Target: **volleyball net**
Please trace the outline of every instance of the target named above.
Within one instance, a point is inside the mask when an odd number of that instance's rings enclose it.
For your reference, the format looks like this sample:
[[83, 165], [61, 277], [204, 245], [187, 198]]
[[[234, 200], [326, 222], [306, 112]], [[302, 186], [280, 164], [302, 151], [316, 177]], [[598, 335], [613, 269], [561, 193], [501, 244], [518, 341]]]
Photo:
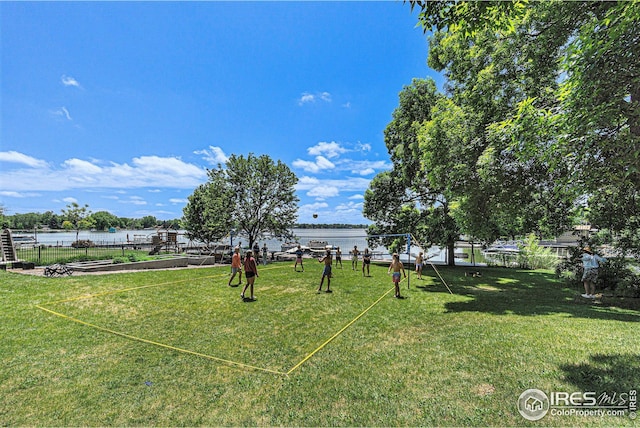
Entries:
[[[369, 235], [365, 233], [351, 234], [347, 232], [343, 234], [332, 234], [306, 235], [296, 236], [300, 243], [308, 242], [310, 247], [323, 248], [340, 249], [344, 261], [351, 260], [354, 252], [358, 251], [358, 257], [361, 261], [365, 248], [371, 255], [373, 261], [391, 262], [392, 254], [398, 254], [401, 261], [409, 265], [414, 264], [419, 254], [422, 253], [423, 264], [431, 267], [449, 292], [453, 294], [450, 288], [433, 262], [433, 259], [441, 255], [441, 249], [426, 246], [419, 242], [413, 234], [409, 233]], [[407, 278], [407, 287], [410, 288], [410, 274]]]

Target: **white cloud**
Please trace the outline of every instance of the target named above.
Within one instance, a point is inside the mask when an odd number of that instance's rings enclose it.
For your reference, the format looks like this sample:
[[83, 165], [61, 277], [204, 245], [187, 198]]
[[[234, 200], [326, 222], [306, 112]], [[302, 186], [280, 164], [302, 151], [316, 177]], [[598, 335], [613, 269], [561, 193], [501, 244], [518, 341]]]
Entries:
[[67, 168], [67, 172], [73, 173], [89, 175], [97, 175], [103, 173], [103, 169], [90, 162], [74, 158], [64, 161], [62, 165]]
[[90, 161], [74, 158], [67, 159], [57, 167], [50, 167], [44, 162], [23, 154], [15, 152], [2, 152], [2, 160], [21, 163], [31, 168], [5, 169], [0, 169], [0, 183], [12, 183], [12, 191], [56, 191], [74, 189], [103, 189], [107, 188], [120, 190], [134, 188], [171, 188], [192, 189], [205, 181], [207, 173], [205, 169], [174, 157], [142, 156], [132, 159], [131, 164], [120, 164], [113, 162]]
[[143, 172], [151, 176], [164, 176], [168, 175], [176, 177], [195, 176], [203, 176], [207, 174], [200, 168], [194, 165], [186, 163], [178, 158], [153, 156], [142, 156], [133, 159], [133, 163], [139, 171]]
[[299, 105], [303, 105], [307, 103], [314, 102], [315, 100], [315, 96], [311, 94], [307, 93], [303, 93], [298, 101], [298, 102]]
[[66, 197], [61, 200], [69, 204], [74, 203], [78, 203], [78, 200], [76, 198], [72, 197]]
[[30, 167], [37, 168], [46, 168], [48, 165], [46, 161], [39, 159], [14, 151], [8, 151], [6, 152], [0, 152], [0, 162], [9, 162], [14, 163], [23, 164]]
[[5, 191], [0, 191], [0, 196], [16, 198], [21, 198], [38, 197], [42, 195], [38, 193], [25, 192]]
[[315, 162], [297, 159], [291, 163], [294, 167], [302, 169], [307, 172], [313, 173], [317, 173], [321, 171], [328, 170], [335, 168], [335, 166], [333, 163], [323, 156], [316, 156]]
[[299, 180], [295, 188], [300, 191], [308, 191], [314, 188], [323, 186], [328, 187], [334, 187], [343, 192], [363, 192], [368, 188], [370, 181], [369, 179], [354, 177], [346, 177], [342, 179], [318, 179], [314, 177], [302, 176]]
[[136, 205], [140, 206], [147, 205], [146, 199], [145, 201], [144, 198], [137, 196], [130, 196], [129, 199], [124, 200], [120, 200], [118, 201], [119, 203]]
[[361, 212], [363, 207], [363, 203], [347, 202], [348, 203], [343, 203], [336, 206], [335, 209], [338, 212], [342, 212], [359, 213]]
[[188, 199], [176, 198], [170, 198], [169, 201], [170, 202], [174, 204], [184, 204], [188, 203]]
[[57, 110], [51, 111], [51, 114], [54, 116], [65, 118], [69, 121], [73, 121], [73, 119], [70, 115], [69, 111], [64, 106]]
[[338, 196], [340, 192], [338, 188], [334, 186], [327, 186], [321, 185], [311, 189], [307, 192], [307, 196], [312, 197], [319, 199], [324, 199], [330, 197], [334, 197]]
[[337, 165], [337, 169], [342, 170], [347, 170], [354, 174], [362, 176], [374, 174], [377, 170], [378, 171], [388, 170], [392, 168], [392, 163], [385, 161], [364, 161], [342, 160]]
[[202, 155], [205, 160], [209, 163], [216, 166], [219, 164], [224, 164], [228, 161], [228, 157], [220, 147], [213, 146], [209, 146], [209, 148], [193, 152], [195, 153], [193, 154]]
[[364, 200], [364, 195], [362, 194], [355, 194], [357, 195], [353, 195], [348, 198], [350, 200]]
[[343, 147], [338, 143], [334, 141], [330, 142], [320, 142], [314, 146], [308, 148], [307, 151], [312, 156], [324, 155], [330, 158], [338, 157], [341, 154], [348, 152], [348, 150]]
[[305, 104], [314, 103], [319, 100], [325, 102], [329, 103], [332, 101], [332, 97], [329, 92], [323, 91], [325, 92], [321, 92], [313, 94], [308, 92], [303, 93], [298, 100], [298, 104], [302, 106]]
[[64, 115], [66, 118], [66, 119], [71, 121], [73, 120], [70, 115], [68, 110], [63, 106], [61, 109], [64, 114]]
[[338, 171], [348, 171], [352, 174], [363, 176], [374, 174], [377, 170], [387, 170], [392, 168], [392, 163], [385, 161], [371, 161], [365, 160], [361, 161], [350, 159], [341, 159], [334, 162], [329, 161], [328, 159], [335, 159], [346, 153], [353, 152], [367, 152], [371, 150], [370, 144], [364, 144], [359, 142], [354, 145], [348, 144], [354, 148], [345, 147], [343, 144], [333, 141], [329, 142], [320, 142], [315, 145], [308, 148], [307, 151], [309, 155], [316, 156], [316, 162], [298, 159], [291, 164], [295, 167], [310, 173], [317, 173], [324, 170], [330, 169]]
[[368, 152], [371, 151], [371, 146], [369, 143], [365, 143], [357, 142], [355, 146], [355, 151], [366, 152], [364, 151]]
[[74, 78], [70, 76], [63, 75], [61, 78], [61, 81], [64, 86], [71, 86], [79, 88], [81, 88], [81, 86], [79, 82]]
[[302, 190], [311, 188], [308, 186], [313, 186], [319, 184], [320, 180], [314, 177], [306, 176], [302, 176], [301, 178], [300, 176], [296, 186], [298, 189], [302, 189]]
[[314, 203], [301, 205], [298, 210], [299, 217], [310, 217], [311, 215], [329, 207], [329, 204], [325, 202], [316, 202]]

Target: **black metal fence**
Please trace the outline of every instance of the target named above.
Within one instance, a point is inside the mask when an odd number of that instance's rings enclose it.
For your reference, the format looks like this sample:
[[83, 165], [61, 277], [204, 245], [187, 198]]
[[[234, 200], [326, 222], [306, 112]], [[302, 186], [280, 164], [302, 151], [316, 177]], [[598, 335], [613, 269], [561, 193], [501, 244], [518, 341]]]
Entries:
[[148, 255], [149, 249], [134, 249], [132, 246], [126, 245], [120, 246], [97, 246], [81, 248], [77, 248], [68, 246], [36, 246], [17, 249], [16, 254], [18, 260], [34, 263], [39, 266], [45, 266], [57, 263], [67, 263], [75, 261], [110, 259], [120, 257], [139, 256]]

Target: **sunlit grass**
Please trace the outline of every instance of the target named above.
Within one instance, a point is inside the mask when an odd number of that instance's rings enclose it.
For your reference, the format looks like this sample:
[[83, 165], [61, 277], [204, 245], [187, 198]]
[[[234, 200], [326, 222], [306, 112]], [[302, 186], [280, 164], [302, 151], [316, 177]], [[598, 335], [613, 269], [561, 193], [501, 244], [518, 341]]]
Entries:
[[[4, 425], [259, 425], [320, 426], [533, 425], [521, 417], [516, 408], [517, 397], [526, 389], [573, 391], [603, 390], [623, 392], [640, 384], [637, 331], [640, 315], [636, 310], [575, 301], [576, 290], [565, 289], [550, 272], [483, 268], [481, 278], [465, 277], [463, 269], [438, 268], [454, 294], [450, 294], [431, 269], [425, 268], [423, 281], [412, 275], [409, 290], [403, 281], [404, 300], [394, 299], [386, 268], [373, 266], [370, 279], [347, 267], [335, 270], [331, 294], [315, 294], [320, 280], [320, 263], [305, 260], [305, 273], [295, 272], [291, 263], [279, 263], [262, 269], [256, 283], [257, 302], [242, 303], [239, 288], [227, 287], [229, 267], [129, 273], [52, 279], [0, 272], [0, 299], [3, 308], [0, 355], [0, 421]], [[548, 415], [534, 425], [631, 426], [634, 421], [620, 417], [584, 418]], [[39, 309], [38, 305], [65, 316], [57, 316]]]

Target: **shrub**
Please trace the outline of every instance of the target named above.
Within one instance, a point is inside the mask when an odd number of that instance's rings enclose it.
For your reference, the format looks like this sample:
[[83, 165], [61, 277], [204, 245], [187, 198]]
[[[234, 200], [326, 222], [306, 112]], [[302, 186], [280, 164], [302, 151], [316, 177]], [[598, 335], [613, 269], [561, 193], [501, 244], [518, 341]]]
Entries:
[[[601, 264], [599, 271], [598, 277], [595, 283], [596, 290], [603, 290], [608, 289], [620, 296], [631, 297], [640, 297], [640, 270], [632, 264], [630, 260], [623, 257], [609, 257], [605, 263]], [[578, 286], [583, 282], [581, 280], [583, 272], [582, 260], [583, 248], [590, 244], [581, 241], [578, 247], [571, 247], [570, 254], [567, 259], [558, 265], [556, 269], [557, 275], [562, 278], [569, 284], [573, 286]]]
[[88, 248], [95, 247], [95, 243], [90, 240], [78, 240], [74, 242], [70, 245], [74, 248]]
[[525, 243], [519, 246], [520, 251], [519, 252], [517, 258], [518, 265], [522, 268], [527, 269], [551, 269], [555, 268], [559, 261], [558, 258], [550, 248], [546, 248], [540, 245], [535, 233], [532, 233], [527, 236]]

